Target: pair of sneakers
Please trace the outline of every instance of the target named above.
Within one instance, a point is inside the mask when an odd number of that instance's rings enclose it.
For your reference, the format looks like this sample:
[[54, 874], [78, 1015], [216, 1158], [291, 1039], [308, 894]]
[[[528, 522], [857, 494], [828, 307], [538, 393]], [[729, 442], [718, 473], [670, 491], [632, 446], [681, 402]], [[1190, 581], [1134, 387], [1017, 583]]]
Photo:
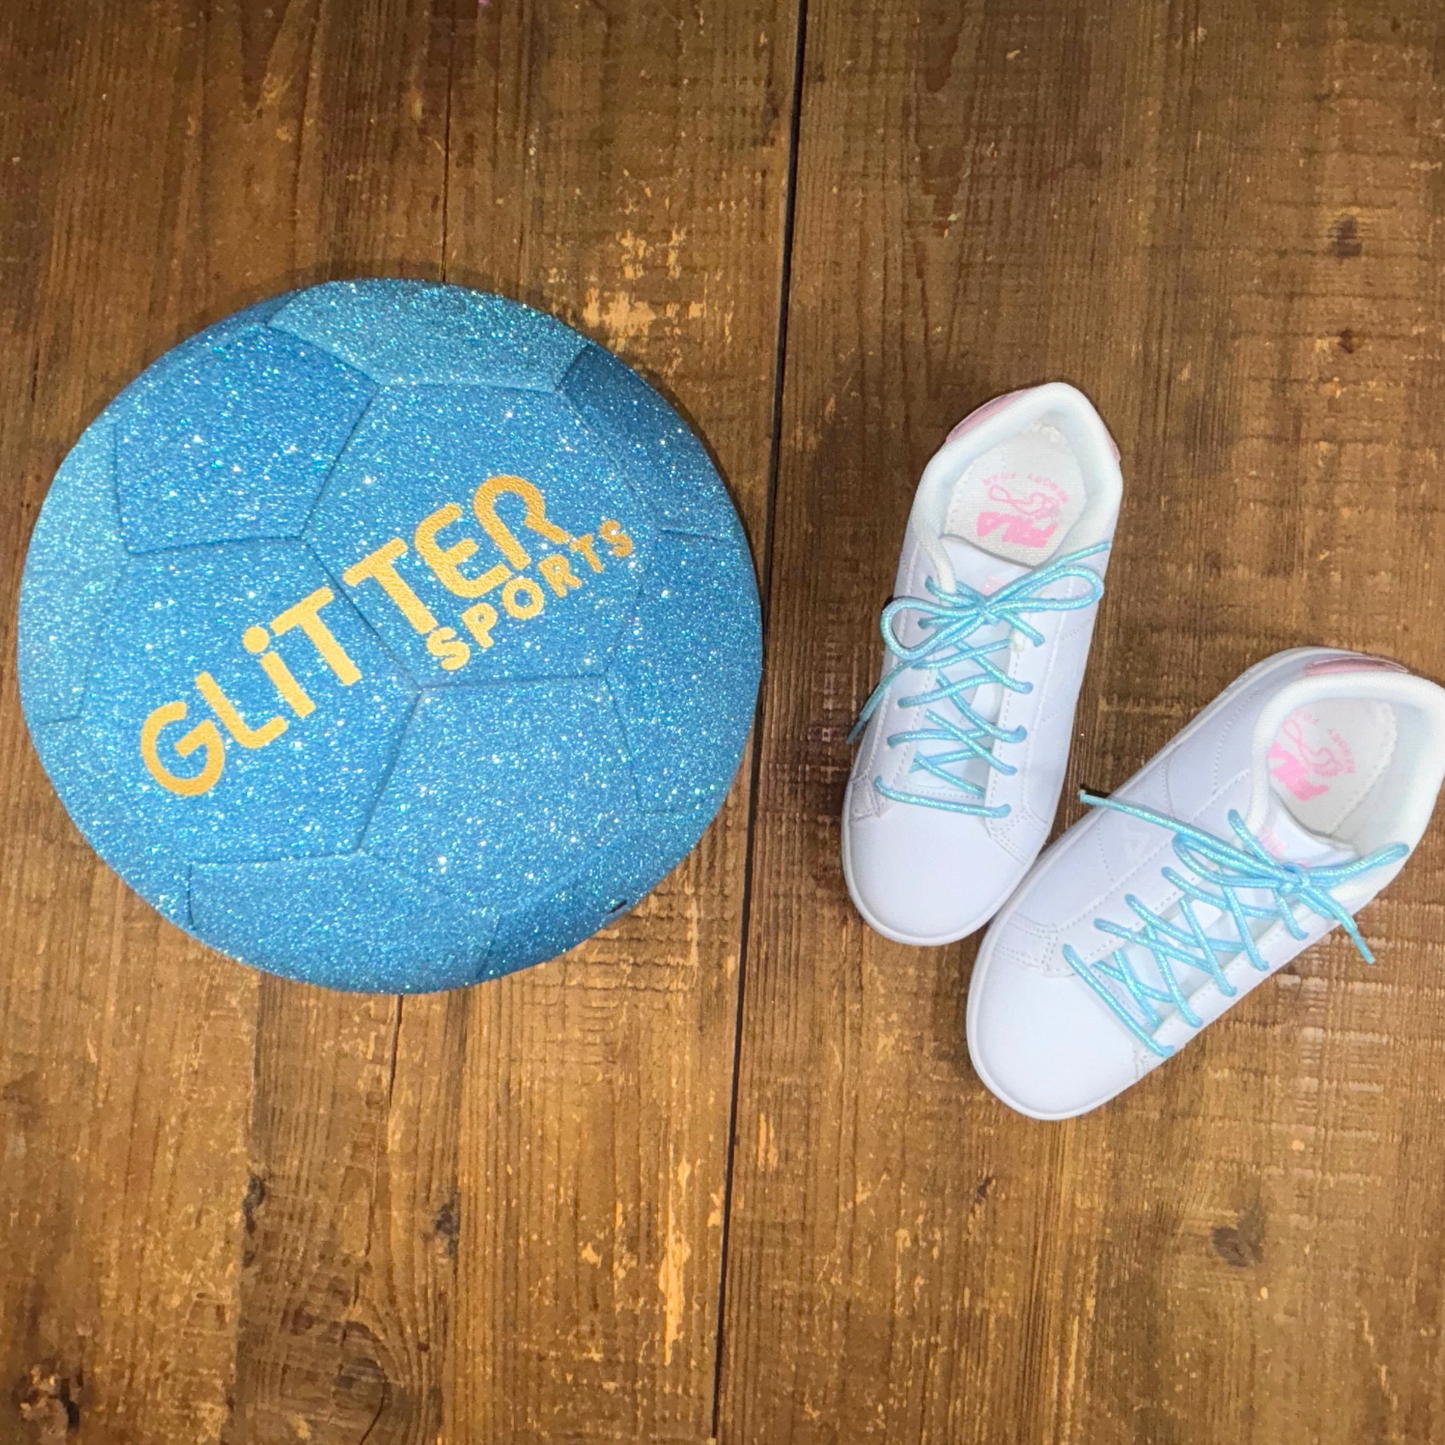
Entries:
[[1278, 653], [1246, 671], [1110, 798], [1081, 795], [1093, 809], [1040, 857], [1061, 796], [1074, 713], [1122, 494], [1119, 453], [1093, 406], [1074, 388], [1057, 382], [995, 399], [960, 423], [925, 469], [912, 506], [893, 599], [881, 614], [886, 665], [853, 735], [861, 740], [841, 819], [843, 866], [852, 900], [872, 928], [898, 942], [931, 946], [961, 939], [992, 921], [975, 963], [967, 1011], [968, 1049], [981, 1079], [1000, 1100], [1032, 1118], [1061, 1119], [1088, 1112], [1138, 1081], [1258, 984], [1338, 925], [1372, 962], [1353, 917], [1398, 871], [1423, 834], [1445, 773], [1445, 690], [1387, 660], [1317, 646]]

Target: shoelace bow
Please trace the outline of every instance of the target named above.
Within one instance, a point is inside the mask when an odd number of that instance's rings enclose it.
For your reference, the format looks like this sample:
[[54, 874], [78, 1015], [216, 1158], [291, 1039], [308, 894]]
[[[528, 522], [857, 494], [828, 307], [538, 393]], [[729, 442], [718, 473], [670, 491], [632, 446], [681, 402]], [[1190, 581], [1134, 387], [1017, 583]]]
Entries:
[[[1139, 1041], [1162, 1059], [1175, 1051], [1152, 1037], [1164, 1021], [1156, 1005], [1172, 1005], [1193, 1029], [1203, 1022], [1184, 995], [1174, 970], [1180, 964], [1204, 972], [1227, 998], [1239, 992], [1224, 973], [1224, 965], [1243, 953], [1258, 972], [1271, 971], [1261, 954], [1249, 920], [1282, 922], [1293, 938], [1302, 940], [1308, 936], [1295, 911], [1296, 904], [1344, 929], [1368, 965], [1375, 961], [1349, 910], [1333, 896], [1331, 889], [1408, 856], [1409, 847], [1398, 843], [1345, 863], [1313, 866], [1281, 861], [1272, 855], [1232, 809], [1226, 818], [1240, 846], [1149, 809], [1081, 792], [1082, 802], [1111, 809], [1174, 832], [1173, 849], [1192, 877], [1165, 866], [1162, 875], [1184, 895], [1179, 904], [1180, 922], [1171, 924], [1130, 893], [1124, 900], [1141, 924], [1134, 929], [1100, 918], [1095, 928], [1124, 942], [1098, 963], [1086, 964], [1070, 944], [1062, 949], [1065, 959]], [[1207, 932], [1194, 911], [1200, 903], [1218, 910], [1233, 924], [1237, 937], [1219, 938]], [[1142, 980], [1128, 959], [1128, 947], [1143, 949], [1152, 957], [1161, 986]], [[1240, 893], [1272, 893], [1271, 905], [1245, 902]], [[1137, 1012], [1118, 996], [1120, 988]]]
[[[885, 740], [890, 748], [905, 743], [943, 743], [951, 748], [928, 755], [916, 750], [910, 771], [923, 771], [973, 797], [983, 798], [984, 786], [949, 771], [953, 765], [978, 759], [1008, 777], [1018, 770], [997, 756], [992, 744], [1021, 742], [1028, 734], [1023, 726], [1005, 730], [981, 716], [961, 694], [991, 681], [1016, 694], [1031, 692], [1033, 684], [1013, 680], [988, 655], [1011, 646], [1012, 631], [987, 644], [969, 645], [968, 638], [983, 627], [1004, 624], [1040, 646], [1046, 638], [1026, 618], [1027, 614], [1078, 610], [1094, 604], [1103, 595], [1103, 578], [1081, 560], [1109, 549], [1107, 542], [1063, 556], [991, 593], [982, 593], [961, 582], [954, 591], [944, 591], [930, 578], [925, 582], [930, 598], [899, 597], [884, 607], [879, 624], [886, 647], [898, 660], [872, 692], [847, 740], [855, 742], [899, 674], [924, 665], [936, 674], [937, 688], [898, 699], [900, 708], [924, 707], [927, 726], [891, 735]], [[1010, 808], [925, 795], [892, 788], [879, 777], [874, 786], [887, 798], [976, 816], [1005, 817]], [[913, 647], [903, 645], [894, 631], [894, 620], [904, 612], [915, 612], [925, 636]], [[1068, 599], [1041, 595], [1046, 588], [1070, 578], [1087, 582], [1087, 594]], [[978, 671], [950, 681], [947, 671], [961, 664], [976, 664]], [[957, 719], [934, 709], [951, 702]]]

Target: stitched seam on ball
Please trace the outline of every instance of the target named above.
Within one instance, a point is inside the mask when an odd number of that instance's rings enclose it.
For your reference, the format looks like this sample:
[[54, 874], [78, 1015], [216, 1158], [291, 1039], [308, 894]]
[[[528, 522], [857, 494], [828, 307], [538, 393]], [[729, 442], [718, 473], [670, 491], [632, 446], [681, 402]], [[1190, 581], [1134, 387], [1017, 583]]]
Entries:
[[351, 596], [350, 590], [340, 580], [309, 538], [302, 537], [298, 540], [332, 585], [338, 599], [345, 602], [358, 622], [393, 662], [405, 684], [418, 693], [433, 684], [423, 684], [416, 676], [411, 665], [385, 638], [361, 610]]
[[367, 837], [377, 810], [405, 750], [407, 739], [416, 717], [422, 696], [419, 690], [411, 700], [404, 723], [397, 738], [396, 745], [385, 769], [376, 792], [360, 830], [354, 852], [361, 852], [366, 849]]
[[317, 491], [303, 523], [296, 535], [304, 540], [319, 507], [330, 487], [340, 462], [383, 389], [377, 385], [346, 437], [337, 449], [321, 485]]
[[[657, 531], [667, 530], [717, 541], [728, 541], [729, 537], [721, 534], [714, 525], [690, 525], [668, 520], [661, 515], [657, 504], [647, 498], [629, 478], [633, 468], [629, 459], [621, 455], [617, 439], [595, 425], [566, 390], [567, 379], [588, 354], [586, 346], [573, 360], [557, 385], [556, 394], [581, 426], [597, 443], [606, 454], [616, 472], [618, 480], [632, 499], [648, 516]], [[741, 522], [736, 505], [711, 456], [703, 449], [716, 485], [726, 503], [731, 507], [740, 527]], [[680, 488], [675, 504], [686, 509], [687, 500]], [[693, 440], [702, 445], [694, 434]]]

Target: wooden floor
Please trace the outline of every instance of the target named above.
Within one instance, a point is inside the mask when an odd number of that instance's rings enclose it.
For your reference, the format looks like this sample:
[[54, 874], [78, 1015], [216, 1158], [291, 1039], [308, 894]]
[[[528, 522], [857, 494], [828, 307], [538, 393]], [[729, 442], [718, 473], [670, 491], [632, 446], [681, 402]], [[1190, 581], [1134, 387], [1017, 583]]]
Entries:
[[[1315, 640], [1380, 651], [1445, 676], [1445, 7], [1431, 0], [5, 0], [0, 12], [0, 1444], [600, 1442], [1257, 1445], [1445, 1439], [1445, 839], [1437, 830], [1365, 925], [1381, 960], [1371, 972], [1338, 940], [1309, 954], [1145, 1084], [1090, 1118], [1053, 1127], [1007, 1114], [970, 1071], [962, 1015], [975, 944], [911, 951], [870, 935], [848, 905], [836, 857], [847, 729], [875, 674], [877, 623], [918, 469], [954, 420], [997, 391], [1062, 376], [1091, 393], [1122, 445], [1127, 497], [1077, 726], [1072, 781], [1113, 788], [1249, 662]], [[460, 994], [400, 1000], [334, 995], [256, 975], [183, 938], [101, 867], [60, 808], [25, 737], [11, 663], [16, 590], [28, 534], [60, 458], [118, 387], [179, 338], [241, 305], [298, 284], [359, 273], [448, 278], [542, 305], [613, 348], [672, 394], [713, 448], [747, 524], [766, 598], [768, 657], [759, 729], [729, 805], [698, 851], [631, 919], [556, 963]]]

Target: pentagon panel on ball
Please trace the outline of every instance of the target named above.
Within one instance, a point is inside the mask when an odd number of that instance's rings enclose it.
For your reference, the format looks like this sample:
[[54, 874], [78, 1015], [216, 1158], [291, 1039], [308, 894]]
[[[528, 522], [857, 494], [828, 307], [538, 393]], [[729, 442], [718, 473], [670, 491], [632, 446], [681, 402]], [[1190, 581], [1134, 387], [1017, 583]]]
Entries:
[[322, 285], [252, 307], [188, 339], [149, 368], [85, 432], [57, 474], [33, 534], [21, 591], [18, 650], [22, 704], [40, 758], [72, 818], [103, 859], [167, 918], [212, 946], [276, 974], [346, 989], [411, 993], [468, 984], [552, 958], [637, 904], [694, 846], [727, 797], [753, 715], [761, 667], [758, 603], [750, 554], [734, 509], [706, 451], [671, 407], [628, 367], [559, 321], [501, 297], [421, 282], [368, 281]]

